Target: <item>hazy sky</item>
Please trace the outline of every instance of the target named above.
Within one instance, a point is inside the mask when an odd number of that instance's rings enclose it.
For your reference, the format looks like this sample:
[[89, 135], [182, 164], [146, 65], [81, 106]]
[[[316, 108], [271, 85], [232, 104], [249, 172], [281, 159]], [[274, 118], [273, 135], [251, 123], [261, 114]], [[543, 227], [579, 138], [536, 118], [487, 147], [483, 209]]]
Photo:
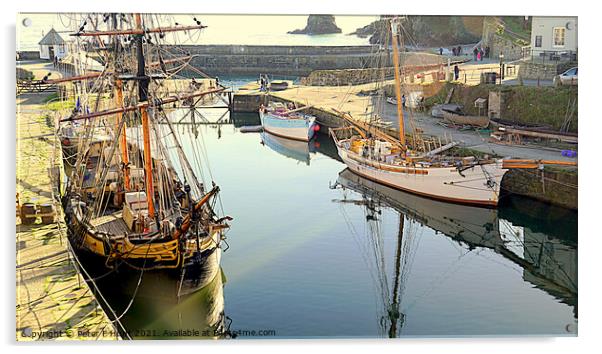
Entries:
[[[196, 39], [181, 34], [177, 43], [186, 44], [194, 43], [207, 44], [291, 45], [359, 45], [368, 43], [367, 39], [347, 35], [351, 32], [375, 20], [378, 16], [335, 16], [336, 23], [344, 33], [338, 34], [316, 36], [300, 35], [288, 35], [287, 31], [305, 27], [307, 19], [306, 15], [191, 15], [161, 15], [162, 21], [194, 25], [193, 17], [197, 17], [202, 23], [208, 26]], [[17, 14], [17, 50], [38, 50], [38, 43], [44, 34], [54, 27], [66, 40], [69, 34], [61, 31], [70, 32], [81, 25], [80, 16], [69, 14]], [[25, 21], [28, 25], [23, 24], [26, 18], [31, 21]]]

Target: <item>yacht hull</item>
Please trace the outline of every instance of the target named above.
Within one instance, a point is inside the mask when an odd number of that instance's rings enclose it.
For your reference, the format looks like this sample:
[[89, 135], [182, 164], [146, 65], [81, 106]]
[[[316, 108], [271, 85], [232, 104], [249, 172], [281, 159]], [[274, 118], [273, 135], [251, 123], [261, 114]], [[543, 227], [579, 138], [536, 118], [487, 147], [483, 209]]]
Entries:
[[489, 207], [496, 207], [498, 203], [501, 181], [507, 169], [503, 169], [501, 162], [473, 166], [460, 172], [456, 167], [405, 167], [390, 165], [369, 160], [337, 145], [339, 155], [350, 170], [359, 175], [366, 178], [396, 189], [430, 198], [456, 203]]

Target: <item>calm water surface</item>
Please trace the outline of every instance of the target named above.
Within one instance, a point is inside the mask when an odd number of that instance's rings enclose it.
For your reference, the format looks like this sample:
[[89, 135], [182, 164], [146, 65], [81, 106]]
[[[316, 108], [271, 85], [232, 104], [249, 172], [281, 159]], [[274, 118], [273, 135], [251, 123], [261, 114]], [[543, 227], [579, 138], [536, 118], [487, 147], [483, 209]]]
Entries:
[[[235, 218], [227, 235], [229, 247], [222, 257], [223, 276], [207, 289], [186, 299], [172, 300], [176, 284], [151, 274], [144, 277], [147, 290], [140, 293], [122, 320], [130, 328], [176, 329], [204, 328], [224, 312], [231, 331], [265, 331], [278, 337], [353, 337], [515, 335], [577, 335], [577, 213], [517, 198], [508, 199], [497, 211], [435, 202], [389, 189], [354, 176], [338, 159], [332, 142], [324, 135], [306, 145], [256, 133], [240, 133], [235, 126], [259, 124], [256, 115], [235, 116], [234, 125], [200, 126], [196, 140], [191, 125], [178, 126], [188, 153], [192, 154], [191, 145], [200, 144], [208, 151], [212, 176], [222, 189], [221, 198], [225, 212]], [[131, 296], [110, 291], [112, 280], [103, 283], [118, 313], [126, 307]], [[163, 298], [158, 292], [170, 293]], [[121, 281], [136, 282], [136, 278]]]

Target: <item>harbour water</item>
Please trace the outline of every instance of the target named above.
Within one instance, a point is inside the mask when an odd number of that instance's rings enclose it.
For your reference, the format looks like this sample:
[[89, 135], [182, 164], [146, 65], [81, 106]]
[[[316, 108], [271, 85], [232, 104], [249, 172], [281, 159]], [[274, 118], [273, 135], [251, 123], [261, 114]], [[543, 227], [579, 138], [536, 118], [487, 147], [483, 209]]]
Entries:
[[[327, 136], [321, 134], [308, 145], [254, 133], [240, 133], [239, 126], [259, 124], [257, 115], [249, 114], [225, 119], [233, 124], [199, 126], [197, 132], [191, 124], [178, 125], [178, 130], [184, 133], [184, 149], [192, 157], [191, 146], [200, 144], [206, 152], [212, 178], [221, 186], [221, 203], [226, 213], [234, 217], [227, 235], [228, 246], [221, 258], [222, 276], [200, 292], [178, 300], [175, 282], [151, 273], [124, 278], [118, 271], [97, 281], [117, 314], [125, 313], [121, 320], [139, 338], [187, 338], [187, 331], [204, 331], [220, 320], [240, 337], [274, 337], [278, 338], [539, 335], [577, 335], [577, 213], [527, 200], [510, 197], [497, 209], [483, 209], [436, 202], [395, 191], [356, 177], [337, 159], [335, 147]], [[135, 285], [140, 279], [143, 285], [137, 295], [122, 293], [115, 284]], [[216, 109], [205, 112], [207, 120], [218, 118], [223, 113]]]

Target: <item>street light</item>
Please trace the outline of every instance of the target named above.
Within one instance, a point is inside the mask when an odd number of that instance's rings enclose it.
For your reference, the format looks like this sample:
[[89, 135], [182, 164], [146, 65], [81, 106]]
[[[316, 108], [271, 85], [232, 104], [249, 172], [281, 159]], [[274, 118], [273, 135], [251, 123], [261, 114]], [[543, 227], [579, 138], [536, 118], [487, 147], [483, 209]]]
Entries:
[[501, 53], [499, 54], [500, 62], [500, 86], [502, 83], [503, 78], [504, 80], [504, 66], [503, 61], [504, 57], [503, 53]]

